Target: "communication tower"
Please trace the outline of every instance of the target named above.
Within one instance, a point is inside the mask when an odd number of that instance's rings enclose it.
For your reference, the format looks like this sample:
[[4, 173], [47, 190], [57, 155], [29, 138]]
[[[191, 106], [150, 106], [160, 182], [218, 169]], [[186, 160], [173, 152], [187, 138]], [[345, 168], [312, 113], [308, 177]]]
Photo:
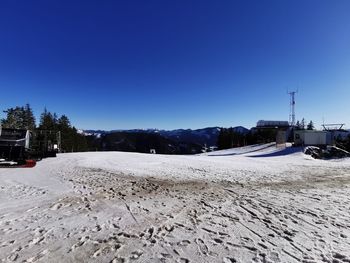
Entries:
[[289, 121], [291, 126], [294, 127], [295, 125], [295, 94], [299, 91], [292, 91], [287, 93], [290, 95], [290, 112]]

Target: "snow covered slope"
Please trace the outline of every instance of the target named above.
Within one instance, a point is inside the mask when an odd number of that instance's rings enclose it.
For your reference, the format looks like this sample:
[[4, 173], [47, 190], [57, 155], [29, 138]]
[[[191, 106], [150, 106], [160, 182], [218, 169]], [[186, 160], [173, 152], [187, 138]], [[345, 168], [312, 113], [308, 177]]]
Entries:
[[[221, 156], [240, 155], [244, 155], [250, 157], [268, 157], [289, 156], [292, 154], [300, 155], [303, 151], [302, 147], [294, 147], [289, 143], [284, 147], [276, 147], [276, 143], [269, 143], [265, 144], [259, 144], [242, 147], [235, 148], [205, 153], [201, 155], [214, 156]], [[305, 157], [307, 156], [302, 156]]]
[[350, 262], [350, 159], [331, 161], [315, 160], [305, 155], [296, 148], [277, 149], [273, 144], [253, 146], [200, 155], [188, 156], [160, 155], [114, 152], [99, 152], [60, 154], [57, 158], [42, 160], [34, 169], [0, 169], [0, 262], [247, 262]]
[[234, 155], [251, 153], [258, 152], [267, 152], [274, 151], [276, 150], [275, 143], [269, 143], [267, 144], [261, 144], [251, 145], [243, 147], [231, 148], [232, 149], [221, 150], [213, 152], [205, 153], [202, 155], [215, 156], [225, 156]]

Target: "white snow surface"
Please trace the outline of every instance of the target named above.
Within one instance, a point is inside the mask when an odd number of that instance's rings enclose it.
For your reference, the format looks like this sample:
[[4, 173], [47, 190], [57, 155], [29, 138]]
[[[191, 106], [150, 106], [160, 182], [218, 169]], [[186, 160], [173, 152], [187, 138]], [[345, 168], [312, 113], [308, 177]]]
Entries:
[[36, 167], [28, 169], [2, 168], [0, 172], [0, 262], [350, 262], [350, 159], [326, 161], [313, 159], [303, 154], [301, 148], [276, 148], [274, 144], [263, 144], [202, 154], [184, 156], [113, 152], [99, 152], [59, 154], [57, 158], [46, 159], [39, 162]]

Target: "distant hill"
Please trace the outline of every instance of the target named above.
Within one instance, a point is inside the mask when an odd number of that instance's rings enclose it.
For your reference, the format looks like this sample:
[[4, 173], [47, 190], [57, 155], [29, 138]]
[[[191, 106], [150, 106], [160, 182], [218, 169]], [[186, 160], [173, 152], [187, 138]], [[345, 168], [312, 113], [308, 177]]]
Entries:
[[211, 146], [215, 146], [217, 142], [217, 139], [220, 129], [219, 127], [209, 127], [211, 128], [197, 129], [198, 130], [185, 129], [187, 130], [181, 129], [169, 131], [158, 131], [160, 132], [158, 133], [167, 138], [177, 142], [189, 143], [193, 143], [198, 144], [204, 146], [204, 145]]
[[101, 135], [96, 137], [92, 136], [88, 136], [89, 144], [92, 147], [91, 150], [114, 151], [141, 152], [139, 153], [150, 153], [150, 150], [153, 149], [158, 153], [165, 154], [191, 154], [200, 153], [202, 148], [201, 145], [189, 142], [187, 143], [177, 142], [173, 140], [167, 138], [157, 133], [136, 132], [124, 131], [122, 132], [113, 132], [101, 134]]
[[[220, 127], [209, 127], [207, 128], [192, 130], [191, 129], [163, 130], [150, 129], [146, 130], [139, 129], [127, 130], [114, 130], [110, 131], [96, 130], [80, 130], [81, 133], [86, 135], [91, 149], [89, 150], [125, 151], [149, 153], [151, 149], [155, 149], [157, 153], [172, 154], [187, 154], [200, 153], [205, 145], [208, 147], [217, 145], [218, 136], [220, 131]], [[248, 133], [250, 131], [242, 126], [234, 127], [234, 131], [244, 134]]]

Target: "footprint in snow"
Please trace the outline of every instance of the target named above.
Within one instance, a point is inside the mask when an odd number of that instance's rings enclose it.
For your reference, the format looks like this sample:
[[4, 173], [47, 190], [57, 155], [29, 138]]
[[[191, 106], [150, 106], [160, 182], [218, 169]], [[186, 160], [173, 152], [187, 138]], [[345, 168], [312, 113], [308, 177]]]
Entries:
[[198, 238], [195, 241], [198, 246], [199, 249], [202, 254], [207, 255], [209, 250], [208, 249], [207, 245], [206, 245], [202, 239]]
[[61, 208], [63, 204], [62, 203], [58, 203], [56, 204], [50, 208], [50, 209], [54, 211], [60, 209]]
[[143, 253], [143, 251], [139, 250], [135, 250], [137, 251], [133, 251], [131, 254], [130, 259], [134, 259], [135, 260], [139, 258]]

